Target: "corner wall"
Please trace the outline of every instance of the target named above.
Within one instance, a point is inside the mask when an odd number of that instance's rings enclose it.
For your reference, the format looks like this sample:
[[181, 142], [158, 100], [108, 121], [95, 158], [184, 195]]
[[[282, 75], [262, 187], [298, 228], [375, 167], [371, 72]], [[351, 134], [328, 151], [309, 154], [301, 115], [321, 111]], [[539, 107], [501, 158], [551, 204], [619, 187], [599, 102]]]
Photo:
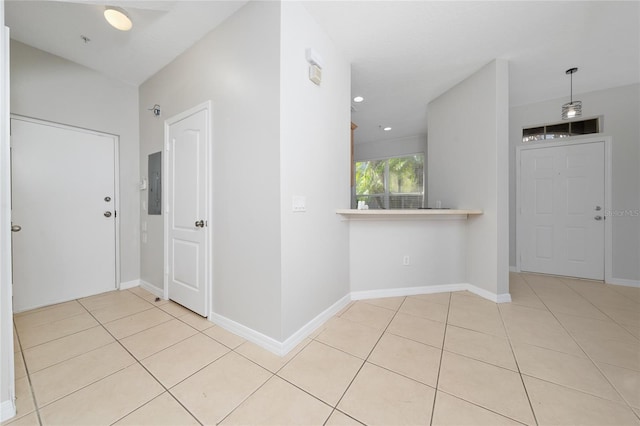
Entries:
[[139, 209], [139, 143], [137, 110], [138, 106], [138, 93], [137, 88], [106, 76], [80, 65], [16, 41], [11, 40], [11, 113], [112, 134], [119, 135], [120, 229], [120, 264], [121, 282], [137, 280], [140, 276]]
[[[306, 324], [349, 293], [349, 242], [348, 225], [335, 213], [336, 209], [350, 207], [350, 65], [301, 4], [294, 2], [282, 2], [280, 98], [280, 122], [281, 128], [280, 151], [280, 192], [282, 255], [282, 341], [288, 338]], [[318, 87], [308, 79], [308, 63], [304, 55], [307, 48], [313, 48], [323, 58], [322, 81]], [[306, 196], [306, 212], [292, 212], [292, 196]]]
[[508, 167], [508, 64], [506, 60], [496, 59], [430, 103], [428, 107], [428, 192], [430, 200], [441, 200], [443, 207], [483, 210], [484, 215], [468, 218], [466, 274], [469, 283], [498, 296], [498, 300], [508, 299], [509, 286], [508, 279]]
[[[212, 264], [213, 282], [212, 311], [274, 339], [281, 339], [280, 237], [280, 52], [280, 2], [250, 2], [188, 50], [140, 86], [140, 166], [143, 176], [147, 176], [147, 154], [163, 150], [164, 120], [208, 100], [212, 100], [213, 182], [213, 237]], [[146, 211], [140, 211], [143, 221], [147, 222], [147, 243], [142, 245], [141, 278], [157, 288], [163, 288], [163, 224], [164, 216], [149, 216]], [[162, 115], [156, 118], [147, 109], [156, 104], [161, 105]]]
[[[583, 101], [583, 117], [603, 116], [603, 133], [612, 137], [612, 211], [624, 213], [620, 215], [609, 215], [607, 219], [612, 221], [612, 233], [613, 255], [612, 276], [617, 283], [640, 284], [640, 221], [640, 154], [640, 127], [637, 122], [640, 115], [640, 83], [603, 90], [574, 95], [574, 98]], [[559, 98], [533, 104], [510, 107], [509, 143], [510, 201], [509, 217], [510, 227], [510, 265], [516, 266], [516, 157], [515, 153], [516, 147], [522, 145], [522, 128], [562, 121], [560, 117], [561, 105], [566, 102], [567, 98]]]

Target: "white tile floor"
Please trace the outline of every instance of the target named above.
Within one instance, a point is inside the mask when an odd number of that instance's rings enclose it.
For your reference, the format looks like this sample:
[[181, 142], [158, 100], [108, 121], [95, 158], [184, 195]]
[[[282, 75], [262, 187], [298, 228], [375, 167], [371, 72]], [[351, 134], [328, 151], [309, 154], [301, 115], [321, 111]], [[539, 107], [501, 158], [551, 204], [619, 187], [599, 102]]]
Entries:
[[154, 302], [155, 297], [142, 289], [112, 292], [15, 315], [17, 417], [2, 425], [195, 425], [199, 424], [334, 425], [468, 425], [529, 424], [552, 425], [640, 425], [640, 289], [606, 285], [594, 282], [527, 274], [512, 274], [510, 286], [513, 303], [497, 305], [466, 292], [359, 301], [350, 305], [282, 359], [171, 302]]

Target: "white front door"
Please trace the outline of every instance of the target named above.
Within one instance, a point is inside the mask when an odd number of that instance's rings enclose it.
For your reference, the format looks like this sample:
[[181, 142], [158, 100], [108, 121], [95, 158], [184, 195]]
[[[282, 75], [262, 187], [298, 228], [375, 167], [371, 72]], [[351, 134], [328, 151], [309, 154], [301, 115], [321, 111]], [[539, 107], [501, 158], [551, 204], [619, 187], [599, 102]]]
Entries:
[[13, 233], [13, 272], [14, 310], [17, 312], [109, 291], [116, 288], [116, 254], [115, 159], [116, 137], [64, 126], [25, 119], [11, 118], [12, 174], [12, 223], [21, 227], [21, 231]]
[[527, 149], [521, 150], [520, 177], [520, 207], [521, 255], [520, 270], [599, 280], [604, 280], [604, 256], [605, 146], [604, 142], [589, 143]]
[[210, 132], [209, 123], [210, 108], [204, 106], [167, 121], [166, 129], [167, 141], [165, 153], [166, 161], [166, 209], [165, 228], [167, 232], [166, 245], [166, 268], [169, 298], [203, 316], [207, 316], [208, 298], [209, 265], [211, 261], [209, 257], [208, 190], [209, 174], [208, 165]]

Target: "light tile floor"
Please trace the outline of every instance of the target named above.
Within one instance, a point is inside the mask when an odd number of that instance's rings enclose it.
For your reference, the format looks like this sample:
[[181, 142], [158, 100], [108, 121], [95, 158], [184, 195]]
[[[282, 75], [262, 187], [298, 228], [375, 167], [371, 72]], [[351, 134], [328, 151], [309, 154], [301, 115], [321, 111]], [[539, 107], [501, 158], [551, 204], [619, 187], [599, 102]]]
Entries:
[[640, 425], [640, 289], [606, 285], [596, 282], [528, 274], [511, 274], [510, 291], [514, 302], [498, 305], [467, 292], [450, 293], [358, 301], [349, 305], [285, 357], [278, 357], [169, 301], [154, 302], [155, 296], [139, 288], [103, 294], [15, 315], [17, 417], [2, 425], [194, 425], [201, 424], [334, 425], [489, 425], [514, 424], [567, 425]]

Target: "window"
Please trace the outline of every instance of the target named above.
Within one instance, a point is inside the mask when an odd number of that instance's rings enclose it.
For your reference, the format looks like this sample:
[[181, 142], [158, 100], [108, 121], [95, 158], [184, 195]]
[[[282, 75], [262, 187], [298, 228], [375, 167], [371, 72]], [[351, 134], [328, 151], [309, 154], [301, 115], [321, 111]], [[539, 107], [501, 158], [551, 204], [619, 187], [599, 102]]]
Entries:
[[409, 209], [422, 207], [424, 199], [424, 154], [415, 154], [414, 155], [377, 160], [356, 162], [355, 172], [356, 188], [356, 201], [364, 201], [372, 209]]
[[522, 142], [528, 142], [554, 139], [587, 134], [598, 133], [600, 132], [600, 119], [598, 118], [584, 120], [551, 124], [523, 129], [522, 134]]

